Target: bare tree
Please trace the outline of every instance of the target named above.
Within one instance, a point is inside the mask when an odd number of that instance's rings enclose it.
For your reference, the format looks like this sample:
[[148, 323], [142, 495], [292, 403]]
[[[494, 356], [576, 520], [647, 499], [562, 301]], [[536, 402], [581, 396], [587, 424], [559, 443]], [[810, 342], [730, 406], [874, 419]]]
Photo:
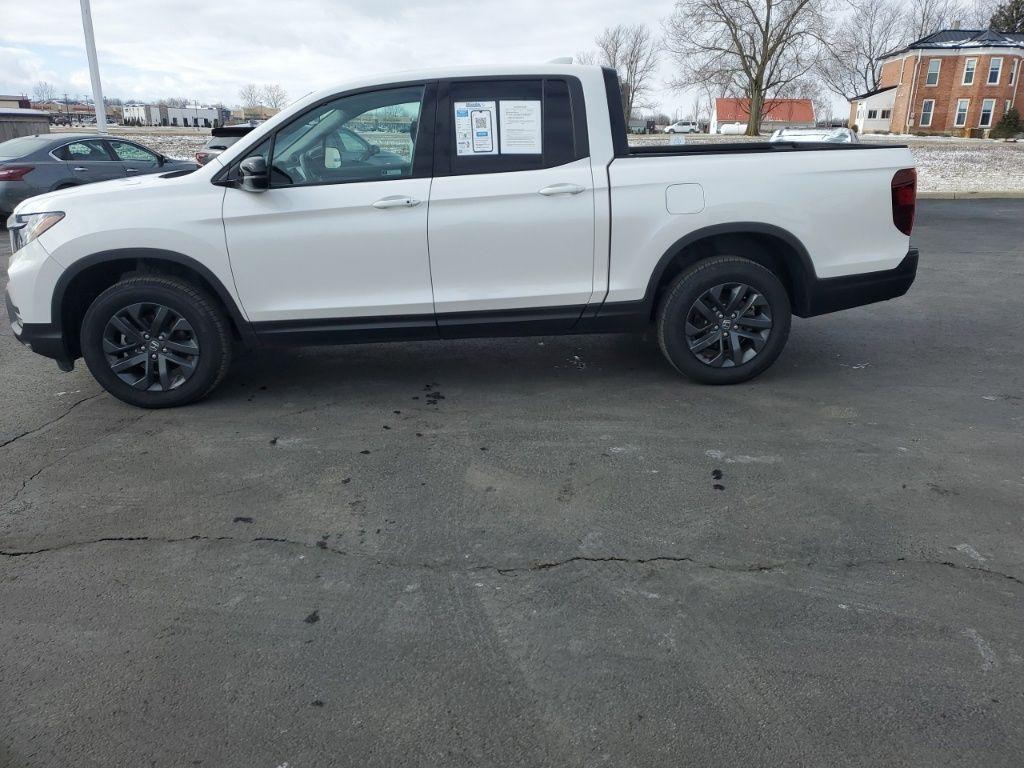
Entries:
[[278, 84], [265, 84], [262, 90], [262, 99], [264, 104], [272, 109], [279, 110], [285, 106], [288, 102], [288, 95], [286, 90]]
[[822, 46], [815, 71], [824, 85], [832, 92], [846, 99], [877, 89], [881, 75], [881, 56], [896, 49], [907, 42], [901, 4], [893, 0], [850, 0], [851, 12], [835, 28], [828, 45]]
[[904, 22], [912, 40], [920, 39], [942, 29], [952, 27], [957, 24], [962, 24], [971, 12], [962, 0], [906, 0], [905, 4], [906, 8]]
[[262, 95], [260, 88], [256, 85], [251, 83], [242, 87], [239, 91], [239, 98], [243, 107], [250, 109], [256, 108], [261, 105]]
[[587, 51], [577, 54], [576, 61], [585, 64], [598, 64], [616, 69], [622, 87], [623, 107], [627, 119], [631, 118], [635, 111], [653, 107], [649, 99], [658, 62], [659, 47], [646, 24], [622, 25], [606, 28], [595, 40], [597, 51]]
[[677, 64], [679, 75], [670, 82], [678, 90], [698, 86], [710, 79], [726, 79], [735, 84], [745, 98], [748, 114], [747, 135], [757, 135], [763, 117], [765, 101], [793, 82], [807, 75], [818, 59], [818, 52], [827, 31], [827, 14], [831, 5], [830, 0], [677, 0], [673, 13], [664, 23], [665, 45]]
[[161, 100], [159, 103], [168, 107], [175, 108], [187, 108], [191, 103], [186, 97], [169, 97]]
[[35, 85], [33, 89], [34, 100], [38, 103], [50, 102], [55, 100], [57, 94], [55, 86], [48, 82], [44, 81], [38, 81]]

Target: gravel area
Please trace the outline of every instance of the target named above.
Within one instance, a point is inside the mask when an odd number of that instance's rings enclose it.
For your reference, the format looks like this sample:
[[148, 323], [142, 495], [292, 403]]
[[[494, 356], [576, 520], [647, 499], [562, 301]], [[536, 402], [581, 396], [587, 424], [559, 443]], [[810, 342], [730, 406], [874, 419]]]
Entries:
[[[866, 143], [908, 145], [915, 157], [919, 172], [919, 190], [923, 192], [1024, 192], [1024, 142], [932, 137], [868, 135], [861, 138]], [[718, 136], [685, 136], [687, 143], [699, 144], [744, 141], [766, 141], [768, 137]], [[630, 135], [630, 143], [639, 146], [669, 143], [669, 135]]]

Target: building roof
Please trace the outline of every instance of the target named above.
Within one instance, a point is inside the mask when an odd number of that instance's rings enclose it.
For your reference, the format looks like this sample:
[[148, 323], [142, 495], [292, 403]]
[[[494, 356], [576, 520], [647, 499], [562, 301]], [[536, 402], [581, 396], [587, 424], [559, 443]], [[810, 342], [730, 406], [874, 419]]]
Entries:
[[896, 89], [898, 86], [894, 85], [889, 87], [879, 88], [850, 98], [849, 101], [858, 101], [866, 99], [882, 93]]
[[[794, 123], [815, 123], [813, 106], [810, 99], [766, 99], [763, 119], [765, 123], [779, 122]], [[747, 122], [750, 112], [750, 100], [743, 98], [716, 98], [715, 103], [715, 111], [718, 122]]]
[[1024, 49], [1024, 33], [1005, 33], [992, 30], [977, 30], [948, 29], [935, 32], [916, 41], [904, 47], [885, 54], [881, 58], [886, 58], [900, 54], [910, 50], [931, 49], [959, 49], [1003, 47]]

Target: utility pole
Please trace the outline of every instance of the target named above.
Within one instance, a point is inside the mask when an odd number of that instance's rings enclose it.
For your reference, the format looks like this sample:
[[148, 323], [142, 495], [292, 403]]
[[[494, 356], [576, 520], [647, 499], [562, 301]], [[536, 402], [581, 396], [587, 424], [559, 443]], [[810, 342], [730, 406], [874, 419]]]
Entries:
[[97, 131], [102, 134], [107, 133], [105, 106], [102, 93], [90, 6], [90, 0], [80, 0], [83, 27], [90, 73], [97, 126]]

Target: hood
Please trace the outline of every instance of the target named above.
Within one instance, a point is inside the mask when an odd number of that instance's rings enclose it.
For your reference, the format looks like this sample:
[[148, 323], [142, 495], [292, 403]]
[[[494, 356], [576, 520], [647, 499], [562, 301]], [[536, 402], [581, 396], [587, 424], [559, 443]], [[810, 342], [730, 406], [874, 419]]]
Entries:
[[[99, 196], [113, 198], [119, 193], [126, 193], [134, 195], [145, 194], [152, 190], [163, 190], [191, 179], [192, 173], [170, 178], [162, 178], [163, 174], [153, 174], [86, 184], [59, 190], [28, 198], [15, 207], [14, 214], [38, 213], [64, 209], [68, 205], [74, 205], [76, 200], [89, 199]], [[164, 173], [177, 173], [172, 169]]]

